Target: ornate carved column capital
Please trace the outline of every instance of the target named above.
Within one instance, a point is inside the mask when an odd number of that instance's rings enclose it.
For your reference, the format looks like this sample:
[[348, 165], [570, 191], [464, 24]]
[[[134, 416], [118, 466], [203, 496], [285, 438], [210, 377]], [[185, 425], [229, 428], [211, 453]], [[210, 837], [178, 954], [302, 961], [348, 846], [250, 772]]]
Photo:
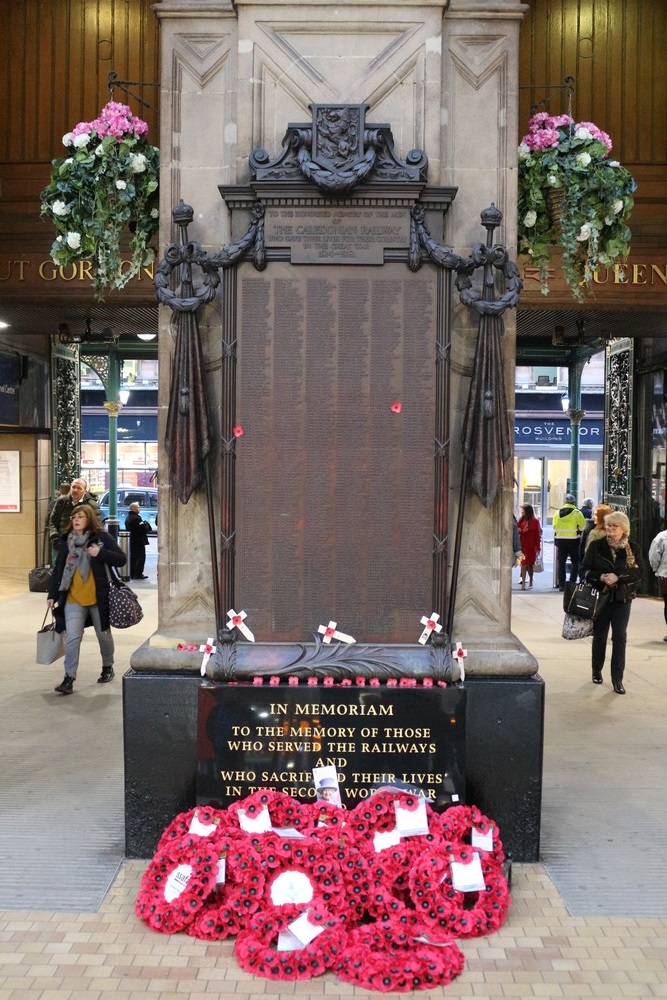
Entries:
[[123, 404], [118, 401], [105, 401], [102, 406], [108, 411], [109, 418], [117, 418], [119, 413], [122, 409]]

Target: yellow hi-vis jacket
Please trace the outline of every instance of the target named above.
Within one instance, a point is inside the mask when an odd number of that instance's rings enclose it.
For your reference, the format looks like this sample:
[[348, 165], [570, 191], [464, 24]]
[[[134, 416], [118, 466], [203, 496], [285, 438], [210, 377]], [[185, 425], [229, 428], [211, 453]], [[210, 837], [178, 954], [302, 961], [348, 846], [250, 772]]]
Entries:
[[567, 503], [553, 516], [553, 521], [554, 537], [556, 541], [561, 540], [574, 540], [580, 535], [586, 525], [586, 520], [580, 510], [575, 505]]

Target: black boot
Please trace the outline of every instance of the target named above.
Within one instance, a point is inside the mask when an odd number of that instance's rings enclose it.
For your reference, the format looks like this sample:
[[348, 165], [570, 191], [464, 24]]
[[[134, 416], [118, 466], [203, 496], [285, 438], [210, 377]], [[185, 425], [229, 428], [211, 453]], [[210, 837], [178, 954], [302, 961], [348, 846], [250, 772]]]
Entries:
[[54, 688], [55, 691], [64, 695], [69, 695], [73, 693], [73, 684], [74, 678], [66, 675], [63, 680], [59, 685]]
[[114, 670], [112, 666], [102, 667], [102, 671], [97, 683], [107, 683], [113, 680], [114, 676]]

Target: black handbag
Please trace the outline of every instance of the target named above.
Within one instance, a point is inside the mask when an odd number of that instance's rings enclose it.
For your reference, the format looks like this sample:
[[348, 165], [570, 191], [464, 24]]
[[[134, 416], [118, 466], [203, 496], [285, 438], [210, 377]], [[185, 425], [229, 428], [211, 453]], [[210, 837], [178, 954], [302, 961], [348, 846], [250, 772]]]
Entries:
[[131, 588], [117, 578], [109, 570], [108, 566], [104, 565], [109, 581], [109, 593], [108, 597], [110, 626], [119, 629], [125, 629], [137, 624], [142, 620], [144, 615], [137, 596]]
[[577, 584], [568, 605], [567, 613], [580, 618], [594, 620], [598, 617], [610, 597], [610, 591], [601, 590], [595, 585], [584, 581]]
[[50, 543], [47, 526], [44, 533], [43, 550], [42, 554], [43, 564], [30, 570], [28, 576], [29, 588], [30, 592], [37, 592], [44, 593], [48, 592], [52, 577], [53, 571], [50, 565], [50, 557], [49, 553]]

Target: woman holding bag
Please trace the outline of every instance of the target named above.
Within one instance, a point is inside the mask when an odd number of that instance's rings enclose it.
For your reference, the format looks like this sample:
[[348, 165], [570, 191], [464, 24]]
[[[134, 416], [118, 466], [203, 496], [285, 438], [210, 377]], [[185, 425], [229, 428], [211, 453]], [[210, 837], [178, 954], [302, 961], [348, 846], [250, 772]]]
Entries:
[[81, 504], [74, 510], [66, 533], [62, 536], [47, 600], [47, 607], [53, 609], [57, 632], [66, 631], [65, 660], [65, 678], [54, 690], [64, 695], [71, 694], [78, 667], [80, 647], [85, 627], [92, 624], [96, 632], [102, 659], [102, 671], [97, 683], [107, 683], [113, 679], [114, 644], [109, 622], [109, 581], [105, 566], [124, 566], [126, 557], [112, 536], [103, 530], [97, 512], [88, 504]]
[[541, 549], [542, 539], [542, 533], [539, 519], [535, 516], [533, 506], [526, 503], [521, 509], [521, 514], [518, 524], [522, 554], [522, 560], [520, 569], [521, 579], [521, 589], [525, 591], [526, 579], [526, 573], [528, 573], [529, 583], [529, 589], [533, 589], [533, 578], [535, 564]]
[[632, 601], [635, 595], [636, 586], [642, 576], [642, 565], [638, 546], [629, 541], [630, 523], [626, 515], [621, 512], [612, 512], [604, 517], [605, 537], [591, 540], [586, 549], [580, 572], [586, 581], [610, 592], [610, 598], [594, 622], [592, 650], [592, 682], [602, 685], [602, 671], [604, 664], [607, 640], [610, 626], [612, 634], [611, 676], [613, 691], [618, 694], [626, 694], [623, 684], [627, 630]]

